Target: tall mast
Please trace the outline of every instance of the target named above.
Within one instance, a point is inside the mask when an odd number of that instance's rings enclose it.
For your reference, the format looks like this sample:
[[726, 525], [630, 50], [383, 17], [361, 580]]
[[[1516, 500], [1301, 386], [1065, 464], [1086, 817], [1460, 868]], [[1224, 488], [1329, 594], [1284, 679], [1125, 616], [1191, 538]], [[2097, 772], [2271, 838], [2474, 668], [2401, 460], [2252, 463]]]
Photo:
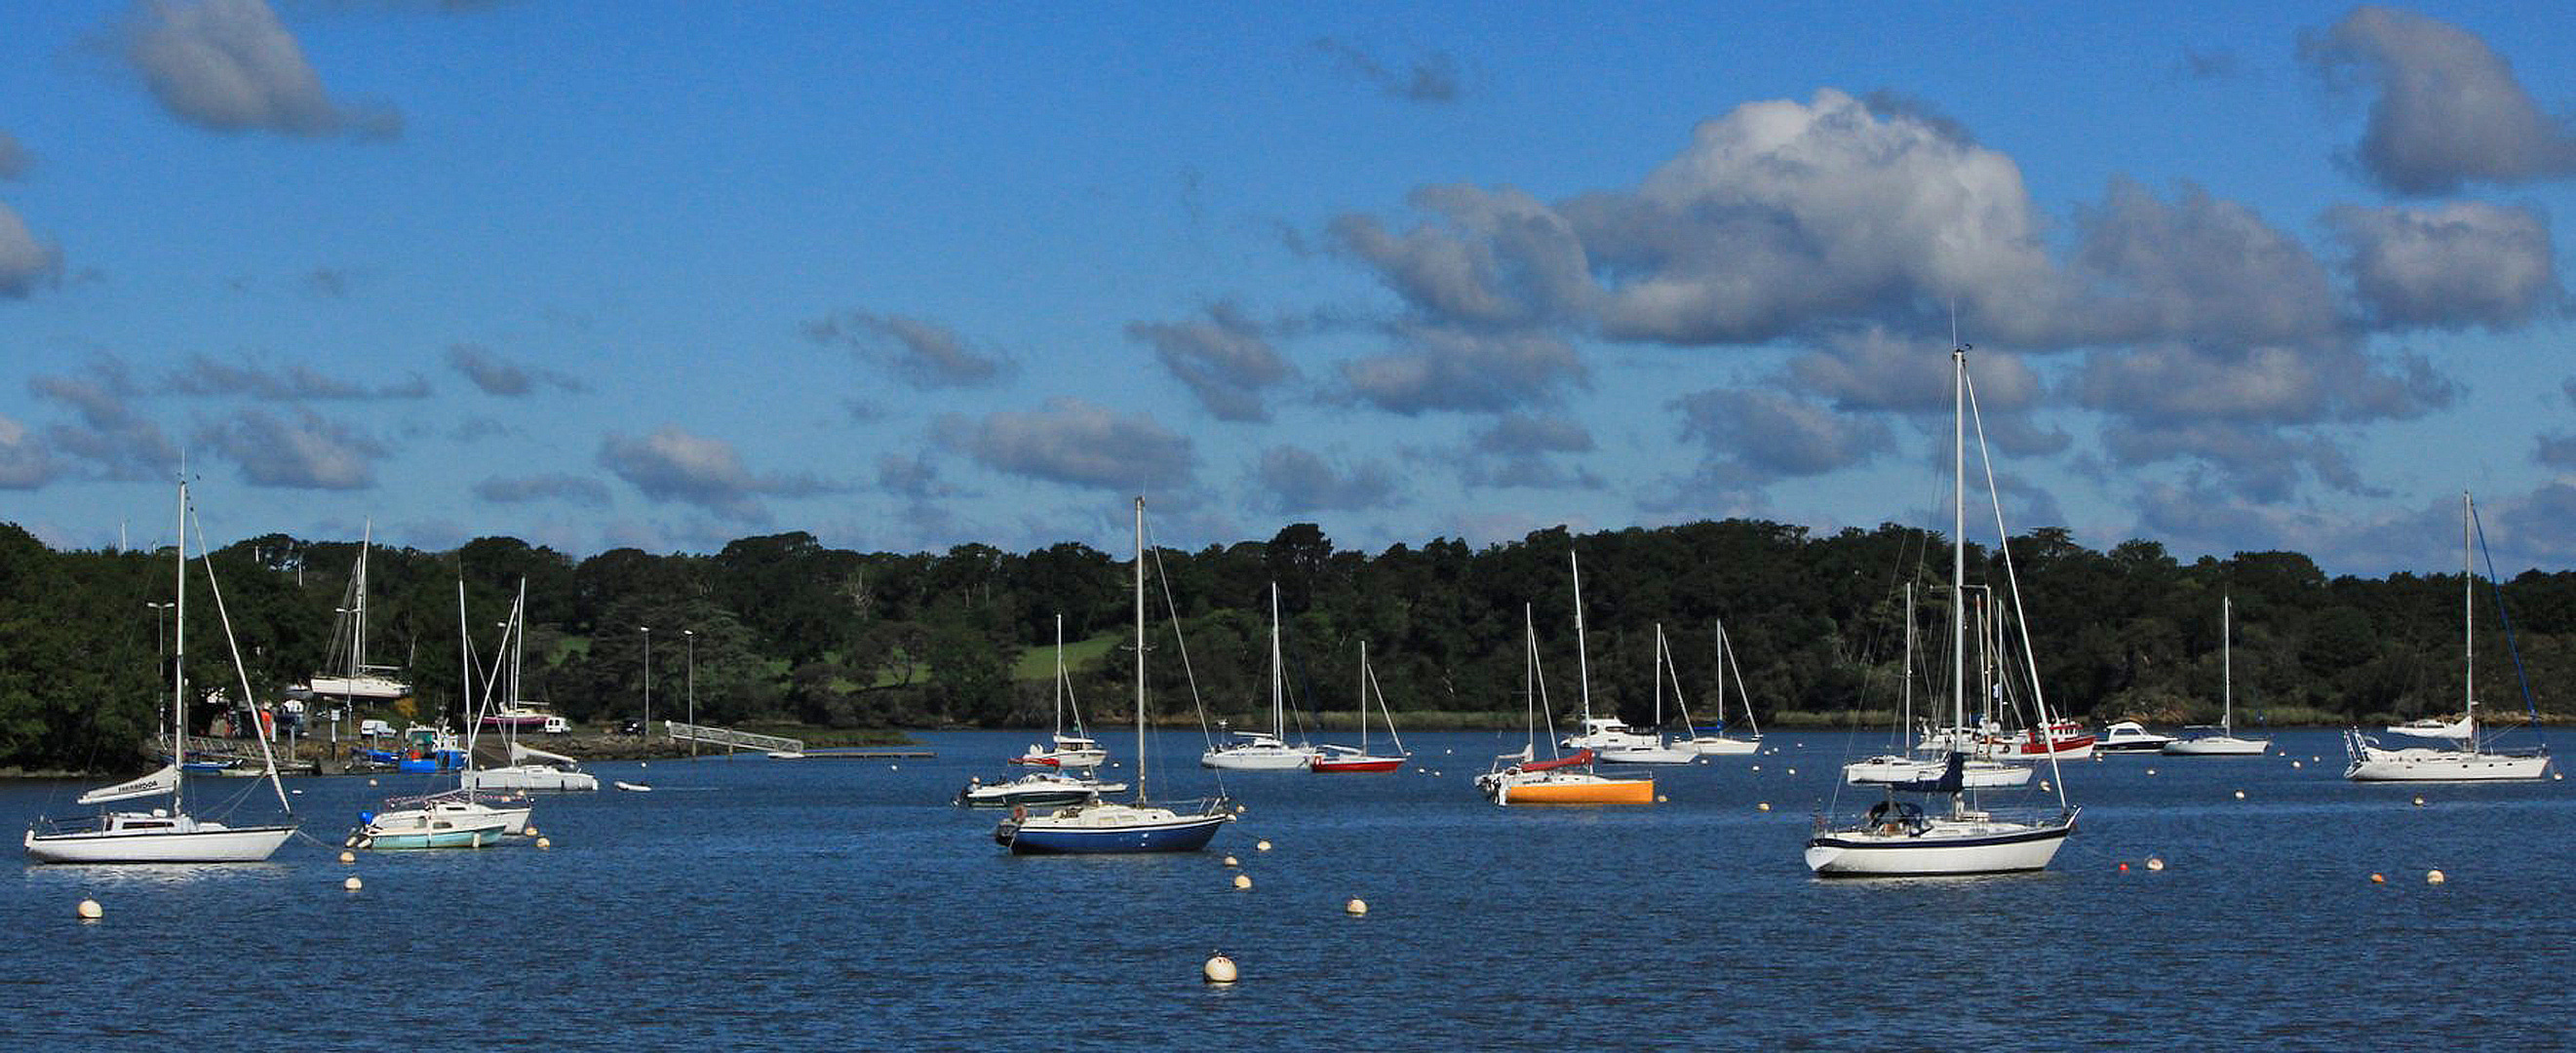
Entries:
[[2463, 490], [2463, 577], [2464, 601], [2463, 614], [2464, 636], [2464, 713], [2468, 726], [2467, 748], [2473, 753], [2477, 748], [2476, 739], [2474, 676], [2474, 566], [2472, 553], [2471, 528], [2473, 508], [2469, 491]]
[[1135, 566], [1133, 588], [1136, 650], [1135, 660], [1136, 686], [1135, 691], [1137, 738], [1137, 797], [1140, 803], [1146, 799], [1145, 780], [1146, 773], [1145, 696], [1144, 574], [1145, 556], [1142, 529], [1143, 500], [1140, 494], [1134, 501]]
[[1905, 624], [1903, 639], [1904, 653], [1901, 662], [1902, 675], [1903, 723], [1900, 727], [1900, 741], [1912, 732], [1911, 699], [1911, 680], [1915, 630], [1914, 605], [1912, 590], [1912, 581], [1908, 581], [1904, 588], [1904, 602]]
[[[1361, 742], [1362, 757], [1367, 755], [1368, 733], [1368, 726], [1366, 718], [1366, 708], [1369, 697], [1369, 674], [1367, 660], [1367, 642], [1364, 637], [1360, 642], [1360, 691], [1358, 701], [1358, 707], [1362, 733]], [[1392, 733], [1391, 716], [1390, 729]]]
[[351, 667], [348, 674], [353, 681], [367, 668], [365, 657], [366, 599], [367, 591], [367, 560], [371, 542], [371, 518], [367, 518], [362, 529], [362, 546], [357, 568], [356, 595], [351, 657]]
[[1537, 704], [1537, 687], [1536, 652], [1532, 606], [1525, 602], [1524, 607], [1525, 639], [1525, 722], [1529, 730], [1529, 739], [1525, 752], [1534, 760], [1535, 735]]
[[[1662, 626], [1659, 621], [1655, 626], [1656, 633], [1654, 659], [1655, 667], [1652, 671], [1654, 684], [1655, 723], [1659, 733], [1661, 729], [1661, 710], [1664, 652], [1665, 644]], [[1678, 683], [1676, 689], [1678, 693]]]
[[1583, 711], [1587, 727], [1592, 717], [1592, 711], [1589, 704], [1588, 657], [1584, 626], [1580, 584], [1579, 561], [1577, 554], [1570, 550], [1569, 558], [1573, 581], [1575, 625], [1578, 637], [1578, 657]]
[[2232, 597], [2223, 597], [2222, 612], [2223, 697], [2222, 734], [2232, 737]]
[[173, 771], [172, 810], [175, 815], [182, 811], [184, 786], [186, 710], [185, 668], [186, 536], [187, 486], [183, 475], [178, 488], [178, 533], [176, 539], [177, 566], [174, 622], [173, 668], [172, 767]]
[[1061, 650], [1062, 643], [1061, 616], [1060, 612], [1055, 615], [1055, 734], [1060, 740], [1063, 729], [1064, 706], [1063, 701], [1065, 680]]
[[1964, 700], [1967, 685], [1964, 568], [1964, 482], [1965, 346], [1953, 348], [1954, 374], [1954, 500], [1952, 582], [1952, 615], [1954, 727], [1966, 728]]
[[1280, 639], [1280, 617], [1277, 585], [1274, 580], [1270, 587], [1270, 601], [1272, 620], [1270, 639], [1271, 690], [1274, 714], [1274, 738], [1284, 742], [1284, 730], [1283, 680]]

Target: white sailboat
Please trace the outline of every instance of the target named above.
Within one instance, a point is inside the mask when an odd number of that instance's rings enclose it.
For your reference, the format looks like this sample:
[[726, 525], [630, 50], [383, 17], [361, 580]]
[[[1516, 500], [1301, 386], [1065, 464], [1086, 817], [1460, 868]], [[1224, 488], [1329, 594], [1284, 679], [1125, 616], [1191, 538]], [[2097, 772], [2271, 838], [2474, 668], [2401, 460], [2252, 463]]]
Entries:
[[[1063, 658], [1062, 614], [1055, 615], [1055, 728], [1048, 745], [1033, 745], [1024, 753], [1011, 759], [1011, 764], [1040, 766], [1063, 769], [1094, 769], [1107, 763], [1108, 752], [1085, 734], [1078, 709], [1071, 695], [1069, 677]], [[1065, 734], [1065, 718], [1068, 711], [1073, 714], [1074, 734]]]
[[[351, 579], [345, 623], [351, 628], [345, 644], [346, 666], [336, 675], [316, 674], [308, 680], [307, 690], [316, 697], [350, 700], [389, 701], [409, 696], [413, 685], [389, 675], [398, 667], [368, 664], [366, 656], [367, 633], [366, 624], [368, 552], [371, 548], [372, 523], [370, 519], [363, 528], [361, 550]], [[344, 643], [335, 639], [332, 650], [341, 653]]]
[[2353, 781], [2398, 782], [2535, 780], [2547, 774], [2550, 760], [2544, 748], [2501, 750], [2482, 744], [2477, 729], [2474, 665], [2474, 598], [2477, 579], [2472, 539], [2476, 515], [2469, 493], [2462, 493], [2463, 522], [2464, 586], [2463, 636], [2464, 640], [2463, 735], [2458, 736], [2456, 747], [2410, 747], [2388, 750], [2357, 731], [2346, 731], [2347, 752], [2352, 761], [2344, 776]]
[[[1946, 769], [1948, 749], [1917, 753], [1886, 753], [1846, 764], [1843, 769], [1846, 784], [1877, 785], [1913, 783], [1940, 778]], [[2026, 785], [2033, 776], [2034, 768], [1978, 758], [1972, 754], [1962, 765], [1963, 786], [1973, 789], [2009, 788]], [[1908, 582], [1904, 594], [1905, 623], [1901, 680], [1903, 704], [1897, 735], [1901, 738], [1913, 722], [1912, 697], [1915, 645], [1915, 628], [1912, 584]]]
[[1499, 807], [1523, 804], [1652, 804], [1655, 798], [1652, 777], [1609, 777], [1593, 771], [1594, 751], [1583, 747], [1570, 754], [1538, 762], [1535, 751], [1542, 718], [1552, 723], [1552, 713], [1547, 705], [1531, 610], [1525, 603], [1525, 706], [1529, 737], [1523, 751], [1497, 756], [1492, 769], [1474, 779], [1478, 789]]
[[993, 840], [1015, 854], [1125, 854], [1197, 851], [1204, 848], [1223, 825], [1233, 820], [1222, 797], [1181, 807], [1154, 806], [1147, 801], [1147, 775], [1144, 606], [1144, 565], [1143, 498], [1134, 501], [1136, 556], [1134, 584], [1136, 685], [1136, 797], [1134, 803], [1090, 801], [1069, 805], [1048, 813], [1030, 813], [1018, 808], [994, 828]]
[[[179, 534], [174, 549], [177, 559], [171, 714], [172, 755], [164, 767], [143, 777], [83, 793], [76, 802], [84, 806], [167, 796], [167, 805], [140, 812], [108, 810], [94, 816], [55, 821], [40, 818], [25, 835], [22, 844], [31, 861], [38, 863], [206, 863], [265, 862], [298, 828], [293, 824], [236, 827], [192, 815], [185, 807], [185, 766], [187, 762], [186, 600], [187, 540], [190, 515], [185, 481], [179, 485]], [[271, 756], [266, 769], [282, 809], [292, 814]], [[259, 738], [264, 756], [268, 748], [265, 725], [259, 727]], [[241, 673], [237, 647], [234, 661], [249, 698], [246, 673]], [[212, 563], [206, 566], [212, 585]]]
[[1214, 769], [1266, 771], [1306, 769], [1321, 752], [1304, 743], [1292, 744], [1286, 742], [1284, 674], [1280, 641], [1280, 620], [1277, 584], [1271, 585], [1270, 686], [1274, 726], [1268, 731], [1232, 731], [1230, 741], [1212, 746], [1199, 757], [1201, 766]]
[[[475, 764], [469, 755], [467, 770], [460, 774], [460, 787], [467, 790], [498, 791], [592, 792], [600, 789], [596, 775], [582, 771], [574, 758], [524, 746], [517, 739], [517, 725], [504, 723], [497, 729], [503, 732], [509, 764], [485, 769]], [[520, 697], [526, 614], [526, 586], [523, 578], [500, 647], [510, 655], [506, 671], [496, 668], [494, 674], [502, 695], [502, 712], [524, 709]], [[489, 719], [474, 722], [478, 728], [491, 726]]]
[[[1832, 827], [1822, 815], [1804, 850], [1805, 862], [1817, 876], [1977, 875], [2043, 869], [2072, 832], [2078, 811], [2066, 804], [2063, 775], [2050, 755], [2059, 804], [2056, 814], [2013, 818], [1978, 808], [1964, 777], [1966, 754], [1951, 750], [1941, 775], [1926, 781], [1889, 784], [1887, 798], [1872, 806], [1857, 824]], [[1956, 725], [1964, 726], [1968, 675], [1965, 575], [1964, 453], [1969, 394], [1965, 344], [1952, 349], [1954, 373], [1954, 513], [1952, 537], [1952, 698]], [[1937, 814], [1896, 796], [1899, 791], [1947, 797], [1947, 809]], [[2037, 684], [2035, 663], [2030, 663], [2032, 700], [2040, 727], [2048, 726], [2048, 713]], [[1996, 501], [1997, 537], [2005, 539], [1999, 499], [1994, 498], [1989, 461], [1990, 499]], [[2024, 653], [2028, 650], [2027, 623], [2019, 618]], [[2012, 565], [2007, 545], [2003, 552], [2008, 579]]]
[[[1681, 704], [1681, 691], [1677, 671], [1673, 668], [1662, 625], [1655, 625], [1654, 678], [1655, 735], [1650, 745], [1606, 748], [1598, 751], [1600, 761], [1608, 763], [1648, 764], [1688, 764], [1702, 755], [1698, 749], [1662, 738], [1660, 732], [1663, 722], [1663, 684], [1670, 671], [1677, 704]], [[1682, 704], [1684, 727], [1690, 726], [1687, 706]]]
[[[1755, 754], [1760, 748], [1762, 736], [1754, 716], [1749, 693], [1745, 689], [1732, 646], [1721, 621], [1716, 624], [1715, 632], [1721, 665], [1718, 680], [1716, 724], [1709, 728], [1692, 727], [1690, 736], [1673, 743], [1678, 747], [1702, 756], [1741, 756]], [[1733, 679], [1744, 708], [1746, 722], [1751, 731], [1749, 738], [1739, 738], [1726, 734], [1725, 706], [1726, 686], [1729, 676]], [[1665, 659], [1669, 668], [1670, 655], [1667, 649]], [[1675, 688], [1678, 695], [1679, 685], [1676, 673]]]
[[[1409, 757], [1395, 729], [1392, 717], [1367, 658], [1367, 642], [1363, 639], [1360, 643], [1360, 691], [1357, 706], [1360, 722], [1360, 745], [1356, 747], [1333, 744], [1319, 744], [1317, 755], [1310, 761], [1310, 771], [1322, 774], [1385, 773], [1399, 770]], [[1389, 737], [1395, 742], [1394, 755], [1379, 755], [1371, 751], [1368, 735], [1367, 705], [1373, 696], [1387, 724]]]
[[2179, 738], [2164, 744], [2161, 749], [2163, 754], [2179, 756], [2261, 756], [2269, 750], [2270, 740], [2236, 736], [2232, 723], [2232, 597], [2223, 597], [2222, 606], [2222, 719], [2215, 734]]

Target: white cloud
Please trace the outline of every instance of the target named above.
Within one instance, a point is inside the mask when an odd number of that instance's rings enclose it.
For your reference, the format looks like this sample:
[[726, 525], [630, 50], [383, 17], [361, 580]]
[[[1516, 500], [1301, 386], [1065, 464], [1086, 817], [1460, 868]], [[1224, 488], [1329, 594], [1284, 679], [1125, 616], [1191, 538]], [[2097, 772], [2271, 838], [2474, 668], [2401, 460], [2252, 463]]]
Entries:
[[2479, 37], [2451, 23], [2395, 8], [2365, 4], [2322, 34], [2302, 42], [2302, 56], [2332, 81], [2354, 74], [2378, 91], [2355, 161], [2365, 174], [2385, 188], [2408, 194], [2446, 194], [2469, 182], [2511, 184], [2576, 174], [2576, 137], [2564, 118], [2547, 114], [2518, 81], [2508, 61]]
[[2378, 323], [2390, 325], [2513, 327], [2564, 301], [2555, 276], [2552, 239], [2546, 220], [2534, 208], [2455, 203], [2429, 208], [2340, 206], [2327, 211], [2325, 219], [2348, 247], [2356, 293]]
[[401, 115], [384, 107], [350, 108], [332, 100], [298, 42], [264, 0], [142, 0], [124, 27], [123, 56], [142, 74], [152, 94], [174, 117], [221, 132], [266, 131], [305, 137], [327, 137], [353, 131], [365, 137], [387, 137], [400, 133]]
[[199, 433], [196, 440], [239, 465], [246, 481], [255, 486], [303, 489], [347, 490], [369, 488], [375, 484], [375, 464], [389, 452], [383, 444], [349, 427], [300, 410], [292, 422], [260, 410], [251, 410]]
[[1122, 414], [1078, 398], [1058, 396], [1033, 412], [998, 411], [976, 420], [953, 415], [941, 419], [936, 430], [943, 441], [990, 468], [1017, 476], [1125, 492], [1159, 492], [1187, 485], [1195, 458], [1190, 440], [1166, 429], [1144, 413]]

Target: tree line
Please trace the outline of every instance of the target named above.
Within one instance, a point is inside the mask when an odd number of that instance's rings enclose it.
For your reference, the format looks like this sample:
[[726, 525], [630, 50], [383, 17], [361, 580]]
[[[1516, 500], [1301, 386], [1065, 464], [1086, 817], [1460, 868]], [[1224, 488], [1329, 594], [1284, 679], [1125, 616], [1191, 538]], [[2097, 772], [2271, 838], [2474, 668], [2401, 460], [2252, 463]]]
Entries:
[[[1947, 623], [1947, 541], [1894, 524], [1822, 534], [1795, 525], [1736, 519], [1575, 535], [1560, 526], [1480, 549], [1448, 538], [1371, 553], [1339, 548], [1313, 523], [1290, 524], [1266, 542], [1154, 551], [1148, 623], [1150, 707], [1157, 721], [1195, 722], [1194, 693], [1214, 719], [1267, 723], [1270, 585], [1279, 586], [1286, 679], [1304, 720], [1346, 721], [1357, 700], [1359, 641], [1405, 726], [1518, 725], [1524, 705], [1524, 604], [1559, 717], [1578, 696], [1569, 553], [1580, 553], [1593, 706], [1643, 723], [1654, 709], [1653, 636], [1662, 624], [1693, 715], [1707, 724], [1718, 694], [1720, 621], [1758, 717], [1867, 723], [1897, 706], [1907, 584], [1916, 596], [1918, 701], [1937, 691]], [[379, 546], [369, 555], [369, 659], [400, 666], [416, 689], [406, 717], [455, 719], [466, 685], [457, 590], [476, 654], [488, 660], [523, 579], [528, 603], [523, 694], [579, 722], [641, 717], [648, 661], [656, 718], [677, 717], [692, 687], [701, 722], [867, 728], [1046, 726], [1052, 719], [1055, 618], [1062, 616], [1074, 695], [1095, 728], [1125, 725], [1133, 702], [1129, 562], [1073, 542], [1017, 554], [970, 543], [939, 553], [858, 553], [796, 532], [738, 539], [714, 554], [652, 554], [624, 547], [581, 559], [500, 536], [437, 552]], [[2046, 527], [2009, 542], [2038, 670], [2052, 709], [2093, 721], [2133, 717], [2164, 725], [2215, 718], [2221, 686], [2221, 597], [2234, 599], [2233, 682], [2241, 722], [2365, 723], [2459, 710], [2462, 582], [2458, 575], [2329, 576], [2298, 552], [2248, 552], [2183, 562], [2143, 539], [2097, 553]], [[110, 769], [139, 761], [167, 714], [170, 551], [53, 550], [14, 524], [0, 524], [0, 767]], [[255, 693], [266, 699], [326, 668], [360, 544], [274, 535], [239, 541], [210, 558]], [[2480, 702], [2507, 718], [2522, 709], [2518, 681], [2544, 692], [2576, 673], [2576, 573], [2529, 571], [2478, 597]], [[190, 682], [212, 689], [235, 683], [216, 611], [194, 570], [188, 612]], [[2002, 552], [1971, 544], [1971, 579], [2001, 582]], [[1743, 705], [1731, 679], [1724, 687], [1737, 722]]]

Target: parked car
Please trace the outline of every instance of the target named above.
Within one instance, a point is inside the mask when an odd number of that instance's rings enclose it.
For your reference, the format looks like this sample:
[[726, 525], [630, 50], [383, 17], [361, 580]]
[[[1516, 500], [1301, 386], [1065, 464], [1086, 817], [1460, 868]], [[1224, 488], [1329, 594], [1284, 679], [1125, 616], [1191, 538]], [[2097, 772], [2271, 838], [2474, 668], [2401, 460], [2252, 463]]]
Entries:
[[358, 733], [363, 737], [370, 738], [393, 735], [395, 732], [388, 722], [380, 719], [370, 719], [362, 721]]
[[566, 718], [559, 716], [550, 716], [545, 719], [542, 732], [549, 735], [561, 735], [570, 733], [570, 724]]

